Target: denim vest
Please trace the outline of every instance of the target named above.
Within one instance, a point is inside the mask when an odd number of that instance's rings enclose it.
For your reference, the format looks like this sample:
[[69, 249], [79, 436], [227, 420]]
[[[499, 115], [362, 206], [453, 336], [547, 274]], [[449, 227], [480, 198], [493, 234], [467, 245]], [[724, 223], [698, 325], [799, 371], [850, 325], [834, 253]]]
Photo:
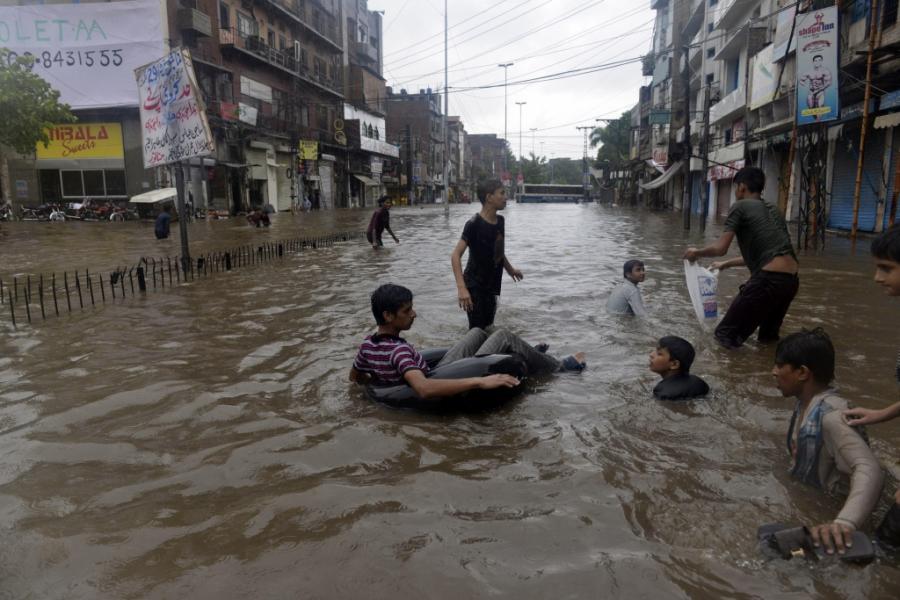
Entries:
[[[823, 485], [819, 479], [818, 468], [820, 455], [823, 444], [822, 419], [835, 409], [825, 401], [836, 394], [832, 390], [828, 390], [820, 395], [804, 420], [800, 423], [797, 438], [796, 454], [791, 472], [791, 476], [802, 482], [821, 489]], [[793, 455], [793, 433], [802, 409], [800, 401], [798, 399], [792, 416], [787, 436], [787, 448]], [[855, 428], [868, 445], [868, 438], [862, 426]]]

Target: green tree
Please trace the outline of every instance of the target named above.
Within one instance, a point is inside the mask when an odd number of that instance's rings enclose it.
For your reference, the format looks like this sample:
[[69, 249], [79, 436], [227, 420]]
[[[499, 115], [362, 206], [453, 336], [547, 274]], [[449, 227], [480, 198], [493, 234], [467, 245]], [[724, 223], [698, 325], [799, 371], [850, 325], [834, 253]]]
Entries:
[[630, 157], [631, 125], [631, 111], [623, 113], [618, 119], [610, 121], [606, 127], [595, 128], [590, 135], [590, 141], [591, 147], [599, 147], [596, 158], [597, 162], [607, 162], [614, 167], [623, 165], [629, 161]]
[[524, 178], [524, 182], [532, 184], [546, 183], [547, 179], [547, 164], [546, 157], [539, 157], [529, 152], [530, 158], [523, 160], [521, 166]]
[[561, 158], [554, 158], [549, 161], [548, 168], [552, 177], [548, 177], [548, 181], [554, 183], [570, 185], [580, 185], [583, 180], [583, 163], [581, 159]]
[[37, 143], [43, 143], [45, 147], [50, 143], [47, 128], [53, 124], [74, 122], [76, 118], [71, 112], [69, 106], [59, 102], [60, 93], [52, 88], [45, 80], [32, 72], [33, 58], [17, 57], [11, 61], [9, 49], [0, 48], [0, 132], [0, 203], [10, 200], [7, 156], [3, 147], [10, 148], [21, 154], [32, 154], [35, 150]]

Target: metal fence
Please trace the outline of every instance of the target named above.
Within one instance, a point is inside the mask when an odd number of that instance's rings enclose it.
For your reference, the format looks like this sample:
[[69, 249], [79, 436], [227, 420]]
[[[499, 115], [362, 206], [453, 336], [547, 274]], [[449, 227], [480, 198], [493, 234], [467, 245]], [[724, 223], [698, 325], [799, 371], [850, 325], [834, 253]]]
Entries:
[[24, 321], [29, 323], [79, 311], [109, 302], [172, 288], [181, 283], [210, 277], [222, 272], [279, 261], [288, 253], [297, 253], [307, 249], [317, 249], [365, 237], [364, 232], [340, 232], [319, 236], [289, 239], [235, 247], [225, 250], [210, 252], [191, 258], [187, 268], [182, 267], [182, 257], [143, 257], [136, 265], [118, 268], [110, 271], [93, 273], [88, 269], [62, 272], [61, 277], [54, 273], [48, 275], [13, 277], [11, 282], [0, 279], [0, 306], [9, 309], [0, 311], [0, 315], [7, 314], [15, 328]]

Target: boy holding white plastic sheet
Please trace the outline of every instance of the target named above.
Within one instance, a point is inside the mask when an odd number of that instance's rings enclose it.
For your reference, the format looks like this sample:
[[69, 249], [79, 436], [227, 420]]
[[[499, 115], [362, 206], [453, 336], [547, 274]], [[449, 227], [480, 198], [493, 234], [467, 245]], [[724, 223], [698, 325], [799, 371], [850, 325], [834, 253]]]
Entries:
[[862, 432], [848, 425], [842, 418], [842, 411], [848, 408], [847, 402], [829, 386], [834, 377], [835, 353], [831, 340], [822, 328], [790, 334], [780, 341], [776, 349], [775, 364], [772, 371], [777, 387], [784, 397], [795, 397], [796, 402], [787, 437], [787, 444], [792, 460], [791, 476], [830, 495], [849, 487], [849, 492], [841, 510], [832, 521], [811, 527], [811, 536], [816, 546], [824, 546], [827, 553], [832, 554], [835, 549], [842, 555], [850, 544], [853, 531], [863, 527], [879, 500], [884, 478], [880, 464], [872, 452]]
[[742, 257], [713, 263], [710, 268], [722, 270], [730, 267], [746, 265], [752, 276], [741, 288], [724, 317], [715, 330], [716, 339], [727, 348], [737, 348], [759, 328], [758, 339], [764, 343], [777, 341], [783, 320], [799, 288], [799, 266], [785, 222], [777, 207], [761, 198], [766, 176], [758, 167], [746, 167], [737, 172], [733, 180], [736, 201], [730, 210], [724, 226], [725, 231], [715, 243], [700, 249], [691, 247], [685, 251], [683, 258], [692, 262], [702, 257], [719, 257], [725, 255], [736, 236]]

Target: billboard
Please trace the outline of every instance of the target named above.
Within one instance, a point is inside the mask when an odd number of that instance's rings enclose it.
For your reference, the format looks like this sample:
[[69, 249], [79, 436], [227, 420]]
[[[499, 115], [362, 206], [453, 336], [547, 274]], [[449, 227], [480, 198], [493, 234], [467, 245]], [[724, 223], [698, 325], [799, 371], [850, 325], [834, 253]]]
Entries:
[[824, 9], [811, 11], [798, 16], [796, 25], [797, 45], [797, 124], [803, 125], [834, 120], [839, 117], [838, 72], [838, 15], [837, 8], [833, 6]]
[[756, 109], [774, 100], [776, 92], [777, 79], [780, 66], [773, 60], [774, 45], [770, 44], [758, 52], [751, 60], [751, 74], [749, 106], [751, 110]]
[[188, 50], [176, 49], [162, 58], [135, 70], [134, 76], [137, 83], [145, 168], [151, 168], [213, 153], [215, 148], [202, 101], [198, 94], [198, 87]]
[[104, 122], [102, 123], [85, 123], [53, 125], [47, 128], [49, 144], [46, 148], [40, 141], [36, 147], [36, 158], [41, 159], [124, 159], [122, 132], [120, 123]]
[[11, 58], [21, 55], [33, 56], [35, 60], [32, 70], [60, 92], [62, 101], [77, 109], [137, 106], [138, 100], [133, 77], [134, 69], [146, 62], [148, 56], [162, 56], [167, 50], [162, 33], [161, 8], [158, 0], [128, 0], [117, 2], [50, 4], [0, 7], [0, 46], [12, 51]]

